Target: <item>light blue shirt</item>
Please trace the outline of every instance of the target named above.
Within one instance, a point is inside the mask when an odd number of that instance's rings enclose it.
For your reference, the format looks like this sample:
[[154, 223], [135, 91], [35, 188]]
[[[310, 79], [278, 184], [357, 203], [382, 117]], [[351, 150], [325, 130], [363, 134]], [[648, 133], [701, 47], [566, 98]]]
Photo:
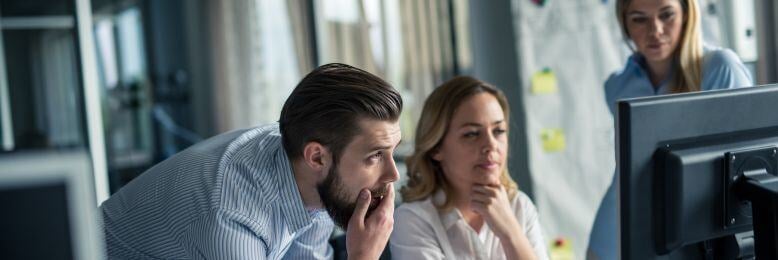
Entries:
[[327, 242], [335, 225], [324, 210], [306, 210], [295, 181], [290, 163], [281, 142], [281, 137], [277, 123], [267, 126], [230, 132], [203, 141], [154, 166], [121, 189], [102, 204], [108, 257], [115, 259], [330, 259], [333, 251]]
[[[625, 68], [621, 71], [613, 73], [608, 79], [605, 84], [605, 98], [611, 113], [615, 115], [615, 106], [617, 101], [623, 99], [649, 96], [665, 94], [669, 94], [668, 84], [668, 80], [662, 81], [657, 88], [652, 85], [646, 67], [645, 59], [640, 54], [633, 54], [628, 60]], [[703, 75], [700, 89], [704, 91], [722, 89], [752, 86], [753, 82], [750, 74], [745, 66], [734, 52], [728, 49], [716, 48], [707, 46], [704, 48], [703, 67]], [[672, 77], [674, 70], [672, 70], [668, 78]]]
[[[615, 116], [616, 102], [621, 99], [667, 94], [669, 92], [667, 79], [656, 88], [651, 83], [647, 72], [644, 58], [638, 54], [633, 54], [628, 60], [624, 69], [611, 75], [605, 84], [605, 96], [611, 113]], [[753, 82], [750, 73], [734, 52], [728, 49], [717, 48], [705, 46], [703, 62], [703, 74], [701, 90], [705, 91], [710, 90], [724, 89], [753, 86]], [[590, 252], [600, 259], [618, 259], [619, 246], [618, 221], [616, 184], [618, 186], [618, 176], [614, 174], [613, 181], [607, 191], [598, 210], [590, 237], [589, 248]]]

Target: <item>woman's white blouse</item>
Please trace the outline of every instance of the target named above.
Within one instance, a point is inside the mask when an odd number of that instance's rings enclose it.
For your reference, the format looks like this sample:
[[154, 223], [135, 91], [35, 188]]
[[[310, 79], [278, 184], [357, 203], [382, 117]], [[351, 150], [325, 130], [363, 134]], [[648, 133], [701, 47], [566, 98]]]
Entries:
[[[434, 203], [441, 204], [445, 199], [445, 194], [439, 190], [435, 195], [425, 200], [403, 204], [396, 209], [394, 216], [394, 230], [390, 239], [390, 251], [393, 259], [493, 259], [498, 260], [506, 258], [499, 240], [488, 226], [484, 224], [480, 232], [473, 230], [466, 222], [457, 208], [444, 212], [437, 209]], [[527, 195], [520, 191], [511, 201], [511, 206], [529, 241], [538, 259], [544, 260], [549, 259], [546, 244], [538, 218], [537, 209]]]

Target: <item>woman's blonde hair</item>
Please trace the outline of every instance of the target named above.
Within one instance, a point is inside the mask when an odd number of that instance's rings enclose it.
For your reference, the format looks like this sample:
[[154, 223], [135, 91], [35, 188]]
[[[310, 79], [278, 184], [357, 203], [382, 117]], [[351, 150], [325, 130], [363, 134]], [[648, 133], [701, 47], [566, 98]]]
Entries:
[[[673, 54], [674, 59], [677, 64], [675, 68], [674, 75], [670, 82], [669, 89], [671, 93], [678, 93], [699, 91], [702, 80], [702, 73], [703, 53], [700, 16], [700, 12], [698, 4], [696, 0], [678, 0], [682, 6], [684, 18], [684, 26], [681, 37], [682, 37], [680, 44]], [[618, 0], [616, 3], [616, 12], [619, 23], [626, 40], [629, 44], [630, 35], [626, 27], [626, 15], [627, 9], [631, 3], [631, 0]], [[630, 45], [631, 49], [634, 46]]]
[[[507, 99], [503, 93], [495, 87], [471, 77], [459, 76], [448, 81], [434, 90], [426, 100], [417, 126], [414, 152], [406, 160], [408, 179], [407, 183], [400, 191], [404, 202], [411, 202], [425, 199], [434, 194], [438, 189], [442, 189], [446, 196], [446, 201], [441, 205], [437, 205], [440, 209], [447, 210], [452, 208], [452, 197], [454, 191], [442, 171], [439, 162], [433, 160], [432, 156], [439, 148], [450, 124], [455, 111], [466, 99], [481, 93], [488, 93], [494, 96], [500, 105], [504, 114], [506, 125], [509, 125], [509, 108]], [[518, 188], [516, 184], [511, 178], [506, 167], [503, 167], [500, 178], [501, 183], [505, 188], [510, 198], [515, 196]]]

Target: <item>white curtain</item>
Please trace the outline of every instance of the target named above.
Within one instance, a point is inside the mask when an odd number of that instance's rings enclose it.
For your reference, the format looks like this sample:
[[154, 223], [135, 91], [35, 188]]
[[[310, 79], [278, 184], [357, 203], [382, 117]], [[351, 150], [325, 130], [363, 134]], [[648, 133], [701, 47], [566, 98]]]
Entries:
[[47, 146], [60, 146], [79, 145], [83, 143], [82, 115], [78, 105], [80, 101], [76, 65], [76, 55], [73, 34], [69, 31], [60, 31], [53, 30], [42, 33], [33, 43], [32, 58], [33, 85], [36, 108], [36, 121], [37, 131], [47, 138]]
[[217, 132], [222, 132], [237, 128], [243, 128], [277, 121], [284, 102], [300, 78], [301, 73], [296, 54], [292, 25], [286, 0], [225, 0], [209, 2], [211, 14], [213, 18], [210, 38], [213, 49], [211, 60], [214, 70], [213, 84], [214, 90], [215, 123]]
[[[319, 63], [341, 62], [364, 69], [383, 78], [399, 90], [404, 100], [404, 110], [400, 120], [404, 139], [413, 140], [416, 122], [426, 96], [438, 85], [454, 76], [455, 66], [448, 0], [423, 1], [399, 0], [374, 1], [369, 0], [318, 0], [316, 4], [316, 26]], [[404, 142], [399, 151], [400, 154], [408, 154], [412, 146], [412, 142]]]

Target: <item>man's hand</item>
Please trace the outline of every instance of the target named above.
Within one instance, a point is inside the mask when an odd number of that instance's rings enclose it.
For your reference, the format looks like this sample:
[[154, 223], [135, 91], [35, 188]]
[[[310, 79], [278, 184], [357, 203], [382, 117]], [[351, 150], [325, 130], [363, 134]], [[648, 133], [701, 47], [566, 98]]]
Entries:
[[369, 259], [373, 260], [378, 259], [386, 246], [393, 228], [394, 199], [395, 197], [393, 184], [389, 184], [387, 195], [382, 200], [376, 209], [367, 217], [371, 199], [371, 195], [369, 189], [363, 189], [359, 194], [355, 210], [348, 224], [346, 235], [346, 246], [349, 259]]

